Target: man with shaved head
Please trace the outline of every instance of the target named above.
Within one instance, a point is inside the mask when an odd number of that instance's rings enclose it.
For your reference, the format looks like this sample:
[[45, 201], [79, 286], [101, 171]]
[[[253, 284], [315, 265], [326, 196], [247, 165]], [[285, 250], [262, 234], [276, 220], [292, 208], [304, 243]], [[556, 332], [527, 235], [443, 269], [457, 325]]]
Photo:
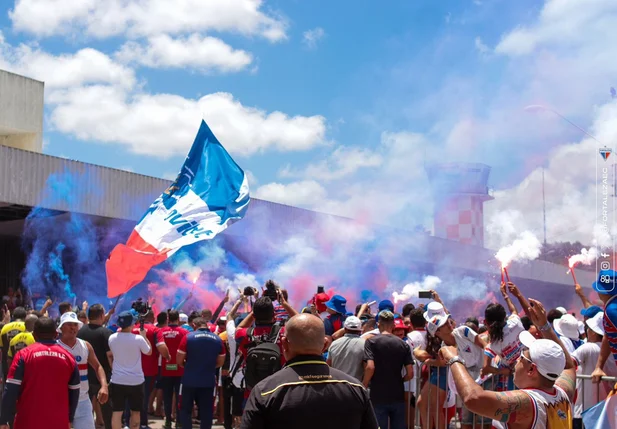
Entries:
[[251, 392], [242, 419], [241, 429], [282, 428], [307, 429], [311, 428], [330, 429], [345, 427], [351, 429], [377, 429], [378, 425], [366, 390], [362, 384], [352, 377], [327, 365], [322, 356], [327, 340], [324, 325], [321, 319], [311, 314], [298, 314], [287, 321], [285, 335], [282, 342], [283, 350], [287, 363], [283, 369], [257, 384]]

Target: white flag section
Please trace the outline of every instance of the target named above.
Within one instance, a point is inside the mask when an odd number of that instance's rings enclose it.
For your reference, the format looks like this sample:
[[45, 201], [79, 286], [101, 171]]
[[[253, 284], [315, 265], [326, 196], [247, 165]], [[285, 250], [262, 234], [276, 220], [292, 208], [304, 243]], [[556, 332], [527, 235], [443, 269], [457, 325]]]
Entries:
[[124, 293], [142, 281], [152, 267], [160, 263], [183, 247], [202, 240], [212, 239], [230, 225], [244, 217], [250, 201], [249, 187], [245, 173], [234, 161], [218, 141], [203, 120], [199, 131], [179, 175], [169, 188], [162, 193], [151, 205], [136, 226], [126, 244], [119, 244], [112, 251], [106, 265], [108, 288], [108, 296], [112, 298]]
[[[135, 227], [135, 231], [140, 235], [142, 239], [160, 252], [167, 252], [167, 258], [183, 247], [205, 239], [209, 239], [226, 229], [235, 218], [229, 217], [223, 218], [219, 212], [211, 210], [205, 202], [190, 188], [170, 209], [166, 207], [161, 198], [157, 199], [152, 206], [146, 218]], [[241, 201], [249, 195], [248, 183], [245, 176], [240, 188], [240, 194], [236, 202]]]

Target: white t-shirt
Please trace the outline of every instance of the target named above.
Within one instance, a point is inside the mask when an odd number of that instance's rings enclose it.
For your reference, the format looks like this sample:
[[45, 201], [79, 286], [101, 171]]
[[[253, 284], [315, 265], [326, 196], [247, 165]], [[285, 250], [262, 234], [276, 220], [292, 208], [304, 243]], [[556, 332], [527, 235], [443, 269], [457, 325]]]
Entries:
[[[236, 360], [237, 354], [237, 346], [235, 337], [236, 329], [234, 320], [229, 320], [226, 325], [227, 336], [228, 340], [230, 357], [230, 363], [229, 370], [231, 374], [235, 367]], [[244, 375], [242, 369], [239, 368], [234, 375], [232, 381], [233, 385], [238, 388], [242, 387]]]
[[524, 329], [520, 317], [514, 313], [507, 320], [506, 325], [503, 330], [503, 340], [489, 343], [485, 349], [484, 353], [492, 359], [499, 356], [502, 366], [513, 368], [520, 355], [523, 346], [520, 342], [519, 335]]
[[131, 333], [118, 332], [113, 334], [109, 338], [109, 343], [110, 349], [113, 354], [113, 362], [111, 379], [111, 383], [122, 385], [133, 386], [140, 385], [145, 381], [141, 363], [141, 353], [146, 354], [150, 352], [151, 348], [142, 336]]
[[[578, 394], [574, 409], [574, 418], [580, 418], [583, 411], [591, 407], [606, 398], [614, 383], [602, 382], [599, 385], [593, 384], [591, 380], [584, 380], [577, 378], [576, 382], [576, 386]], [[576, 360], [579, 366], [576, 374], [591, 374], [594, 370], [601, 351], [601, 343], [586, 343], [581, 346], [572, 353], [572, 357]], [[609, 376], [617, 376], [617, 366], [614, 359], [609, 358], [603, 368], [604, 372]]]
[[479, 373], [479, 371], [483, 357], [483, 350], [474, 343], [477, 336], [477, 333], [469, 327], [463, 325], [454, 329], [452, 333], [455, 338], [459, 355], [465, 362], [467, 368], [477, 368]]
[[[426, 330], [414, 330], [407, 334], [406, 341], [410, 347], [413, 357], [413, 351], [418, 348], [421, 350], [426, 350]], [[420, 373], [421, 367], [421, 362], [414, 358], [415, 363], [414, 368], [414, 377], [409, 381], [405, 383], [405, 392], [416, 392], [416, 386], [418, 374]]]

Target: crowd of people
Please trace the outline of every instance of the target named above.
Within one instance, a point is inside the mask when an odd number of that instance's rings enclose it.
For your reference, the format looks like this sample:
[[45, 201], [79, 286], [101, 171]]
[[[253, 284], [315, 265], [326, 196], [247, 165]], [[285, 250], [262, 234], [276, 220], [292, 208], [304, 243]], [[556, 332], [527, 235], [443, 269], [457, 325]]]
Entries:
[[[162, 416], [166, 428], [212, 427], [215, 422], [227, 428], [387, 428], [394, 429], [413, 428], [417, 421], [423, 429], [446, 428], [455, 420], [464, 428], [516, 428], [546, 429], [582, 427], [581, 414], [616, 391], [603, 377], [617, 375], [617, 307], [614, 272], [604, 272], [593, 286], [604, 305], [593, 305], [578, 284], [574, 287], [584, 306], [579, 319], [562, 307], [546, 310], [541, 302], [525, 297], [514, 283], [501, 283], [502, 303], [488, 304], [481, 322], [473, 316], [458, 324], [436, 291], [427, 304], [403, 303], [398, 308], [388, 299], [356, 306], [355, 311], [348, 311], [346, 297], [326, 293], [322, 289], [300, 310], [289, 304], [288, 292], [269, 280], [262, 291], [248, 288], [232, 303], [227, 294], [214, 313], [208, 309], [191, 311], [187, 316], [180, 307], [157, 312], [140, 302], [118, 315], [99, 304], [77, 308], [65, 301], [57, 306], [57, 317], [49, 317], [56, 309], [49, 299], [39, 311], [17, 306], [6, 312], [0, 333], [4, 387], [0, 417], [0, 429], [58, 428], [95, 429], [147, 428], [150, 416]], [[577, 379], [577, 371], [594, 379]]]

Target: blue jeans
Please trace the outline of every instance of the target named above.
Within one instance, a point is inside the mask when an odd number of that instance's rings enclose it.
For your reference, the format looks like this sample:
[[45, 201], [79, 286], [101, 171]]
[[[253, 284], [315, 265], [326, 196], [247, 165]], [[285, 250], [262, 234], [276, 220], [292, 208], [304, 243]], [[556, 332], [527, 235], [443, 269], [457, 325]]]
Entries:
[[406, 417], [405, 402], [398, 402], [400, 403], [382, 404], [373, 405], [376, 418], [380, 428], [401, 429], [406, 429], [406, 423], [405, 419]]
[[209, 388], [187, 387], [183, 385], [182, 388], [182, 403], [180, 413], [181, 418], [180, 421], [183, 428], [192, 428], [192, 417], [193, 405], [196, 401], [199, 409], [200, 421], [200, 429], [212, 429], [214, 396], [214, 388]]
[[[179, 417], [180, 397], [180, 389], [182, 377], [180, 376], [165, 376], [161, 378], [162, 383], [163, 395], [165, 414], [166, 421], [171, 422], [172, 410], [172, 405], [174, 394], [175, 393], [177, 399], [176, 404], [176, 420], [177, 422]], [[192, 426], [188, 426], [189, 428]]]

